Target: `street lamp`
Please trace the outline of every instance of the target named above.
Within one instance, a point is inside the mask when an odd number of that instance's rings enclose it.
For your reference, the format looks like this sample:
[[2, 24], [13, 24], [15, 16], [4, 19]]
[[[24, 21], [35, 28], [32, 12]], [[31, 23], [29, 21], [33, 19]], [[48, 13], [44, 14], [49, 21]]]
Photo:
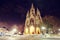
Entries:
[[46, 27], [42, 26], [41, 29], [42, 30], [46, 30]]
[[41, 29], [42, 34], [44, 35], [46, 32], [46, 27], [42, 26]]
[[13, 25], [9, 33], [11, 34], [15, 34], [19, 31], [16, 29], [18, 29], [16, 25]]
[[15, 28], [11, 31], [16, 32], [18, 30]]
[[60, 35], [60, 29], [58, 29], [58, 35]]
[[60, 29], [57, 30], [60, 31]]

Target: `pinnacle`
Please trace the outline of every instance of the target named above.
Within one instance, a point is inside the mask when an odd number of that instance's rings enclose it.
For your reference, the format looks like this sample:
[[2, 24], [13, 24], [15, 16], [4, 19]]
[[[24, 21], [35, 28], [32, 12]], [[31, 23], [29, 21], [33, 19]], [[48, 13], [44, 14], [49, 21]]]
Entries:
[[34, 8], [33, 3], [32, 4], [31, 8]]

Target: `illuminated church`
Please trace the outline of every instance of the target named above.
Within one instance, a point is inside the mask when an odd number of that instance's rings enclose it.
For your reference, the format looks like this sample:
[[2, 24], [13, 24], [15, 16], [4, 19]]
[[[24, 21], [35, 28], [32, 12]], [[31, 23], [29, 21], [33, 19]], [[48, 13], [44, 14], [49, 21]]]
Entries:
[[32, 3], [31, 9], [27, 12], [25, 23], [24, 34], [40, 34], [41, 32], [40, 28], [42, 24], [42, 20], [39, 9], [37, 7], [37, 11], [34, 7]]

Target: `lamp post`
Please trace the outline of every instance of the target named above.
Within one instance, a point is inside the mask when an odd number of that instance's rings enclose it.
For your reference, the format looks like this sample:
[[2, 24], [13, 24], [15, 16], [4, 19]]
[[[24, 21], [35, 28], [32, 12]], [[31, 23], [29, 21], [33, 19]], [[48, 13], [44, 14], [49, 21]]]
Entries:
[[60, 35], [60, 29], [58, 29], [58, 35]]
[[42, 26], [41, 29], [43, 36], [46, 32], [46, 27]]

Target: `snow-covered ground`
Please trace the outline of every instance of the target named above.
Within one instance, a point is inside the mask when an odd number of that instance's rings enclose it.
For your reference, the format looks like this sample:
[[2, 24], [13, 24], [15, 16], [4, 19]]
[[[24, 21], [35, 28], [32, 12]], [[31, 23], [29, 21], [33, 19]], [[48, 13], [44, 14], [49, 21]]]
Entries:
[[58, 36], [50, 36], [52, 37], [43, 35], [42, 36], [40, 35], [13, 35], [11, 36], [0, 36], [0, 40], [60, 40], [60, 37]]

